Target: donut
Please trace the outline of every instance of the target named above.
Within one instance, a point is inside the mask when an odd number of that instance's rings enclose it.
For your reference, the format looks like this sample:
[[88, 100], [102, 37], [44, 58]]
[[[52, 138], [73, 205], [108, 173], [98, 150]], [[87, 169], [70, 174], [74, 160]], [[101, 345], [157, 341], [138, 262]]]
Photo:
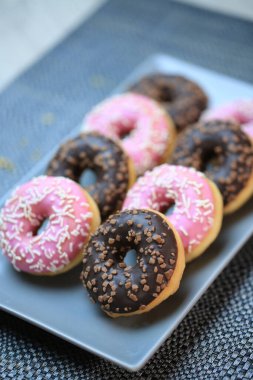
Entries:
[[26, 272], [35, 275], [41, 275], [50, 276], [62, 273], [67, 271], [82, 261], [82, 247], [88, 240], [91, 232], [95, 230], [99, 224], [100, 220], [99, 212], [95, 203], [92, 199], [80, 186], [70, 179], [59, 177], [39, 176], [17, 188], [1, 210], [0, 221], [0, 243], [3, 253], [12, 264], [16, 270]]
[[247, 134], [253, 144], [253, 120], [252, 122], [242, 125], [242, 130]]
[[166, 110], [173, 120], [177, 130], [180, 131], [198, 120], [202, 112], [207, 107], [208, 99], [203, 89], [202, 89], [194, 82], [182, 76], [176, 75], [170, 75], [162, 73], [155, 73], [146, 76], [130, 87], [129, 91], [142, 94], [155, 100], [161, 104]]
[[[130, 316], [147, 312], [155, 307], [174, 293], [178, 289], [185, 265], [185, 259], [183, 246], [178, 234], [174, 228], [160, 213], [149, 210], [129, 210], [120, 212], [109, 217], [106, 222], [102, 224], [92, 236], [84, 251], [84, 266], [81, 276], [84, 285], [93, 301], [100, 304], [102, 310], [112, 317]], [[133, 249], [137, 252], [136, 264], [128, 266], [123, 262], [127, 252]]]
[[88, 169], [94, 170], [96, 176], [96, 181], [94, 184], [84, 187], [93, 198], [96, 202], [99, 208], [102, 220], [106, 219], [108, 216], [117, 210], [120, 210], [128, 189], [134, 182], [135, 178], [134, 168], [132, 162], [123, 150], [121, 146], [109, 138], [94, 132], [92, 133], [83, 133], [73, 139], [66, 142], [61, 146], [49, 164], [47, 170], [47, 175], [54, 176], [65, 176], [79, 183], [81, 175]]
[[219, 107], [206, 111], [203, 116], [201, 120], [207, 121], [216, 119], [225, 120], [229, 120], [236, 123], [240, 124], [243, 131], [248, 135], [253, 143], [253, 99], [240, 99], [223, 105]]
[[253, 147], [247, 135], [240, 129], [239, 125], [229, 121], [214, 120], [206, 122], [199, 122], [183, 132], [177, 141], [176, 147], [172, 158], [171, 163], [178, 165], [189, 166], [201, 171], [216, 184], [222, 194], [224, 205], [224, 212], [227, 214], [239, 209], [250, 197], [253, 191]]
[[136, 172], [139, 175], [158, 164], [164, 162], [168, 158], [172, 151], [175, 140], [175, 132], [173, 124], [166, 112], [154, 101], [146, 97], [136, 94], [126, 93], [124, 94], [115, 96], [106, 100], [97, 106], [86, 116], [83, 127], [84, 131], [96, 131], [117, 140], [120, 139], [124, 149], [133, 160]]
[[220, 193], [216, 186], [201, 173], [192, 168], [164, 164], [148, 172], [142, 177], [141, 176], [129, 191], [123, 205], [122, 210], [140, 208], [147, 208], [164, 213], [166, 218], [172, 223], [178, 232], [183, 243], [187, 263], [201, 254], [216, 238], [221, 228], [223, 211], [223, 205]]

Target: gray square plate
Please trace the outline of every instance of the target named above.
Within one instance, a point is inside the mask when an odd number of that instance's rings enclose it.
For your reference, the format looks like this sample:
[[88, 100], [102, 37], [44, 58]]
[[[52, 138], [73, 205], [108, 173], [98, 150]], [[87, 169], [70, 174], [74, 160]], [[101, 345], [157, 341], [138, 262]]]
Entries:
[[[80, 267], [66, 274], [50, 278], [35, 277], [15, 272], [4, 257], [0, 256], [0, 304], [1, 308], [42, 328], [84, 349], [88, 350], [132, 371], [140, 369], [178, 325], [201, 296], [250, 236], [253, 232], [253, 198], [242, 209], [225, 219], [222, 231], [214, 244], [199, 259], [188, 265], [183, 278], [180, 289], [175, 295], [147, 314], [130, 318], [111, 319], [100, 312], [99, 308], [91, 303], [81, 285], [79, 279]], [[253, 86], [175, 59], [164, 55], [155, 55], [143, 63], [115, 92], [120, 92], [132, 82], [147, 73], [154, 71], [159, 71], [182, 74], [197, 81], [209, 93], [211, 106], [240, 97], [253, 97]], [[24, 182], [35, 175], [41, 174], [52, 153], [51, 153], [19, 182]], [[79, 125], [71, 135], [75, 134], [80, 130]]]

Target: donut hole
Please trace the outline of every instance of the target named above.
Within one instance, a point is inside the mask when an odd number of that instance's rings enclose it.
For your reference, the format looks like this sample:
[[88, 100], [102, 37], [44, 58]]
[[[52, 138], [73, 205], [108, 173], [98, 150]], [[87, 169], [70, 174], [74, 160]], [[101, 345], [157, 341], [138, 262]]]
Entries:
[[122, 131], [120, 134], [120, 139], [122, 140], [128, 137], [129, 137], [130, 133], [131, 135], [131, 130], [127, 131], [123, 131], [125, 132]]
[[124, 119], [124, 123], [117, 123], [118, 131], [118, 137], [122, 140], [128, 137], [135, 128], [135, 123], [132, 119], [131, 121], [126, 119], [125, 121]]
[[160, 102], [169, 103], [173, 101], [174, 97], [173, 93], [171, 89], [167, 87], [162, 87], [158, 95], [158, 99], [156, 99]]
[[128, 251], [127, 252], [124, 258], [124, 261], [127, 266], [131, 266], [132, 267], [136, 265], [137, 261], [137, 253], [135, 249], [132, 249]]
[[39, 235], [45, 231], [45, 230], [48, 226], [49, 222], [49, 218], [46, 218], [42, 220], [38, 228], [34, 230], [33, 235], [36, 236], [34, 235]]
[[211, 170], [218, 170], [223, 164], [223, 158], [221, 154], [216, 153], [214, 149], [206, 152], [205, 153], [202, 158], [202, 162], [201, 169], [199, 169], [203, 172]]
[[87, 168], [81, 174], [79, 178], [79, 182], [81, 186], [86, 187], [93, 185], [97, 182], [98, 178], [97, 179], [97, 175], [94, 170]]
[[170, 202], [165, 204], [162, 204], [160, 207], [159, 212], [160, 212], [165, 215], [167, 216], [171, 215], [174, 211], [175, 207], [175, 202], [174, 200], [170, 200]]

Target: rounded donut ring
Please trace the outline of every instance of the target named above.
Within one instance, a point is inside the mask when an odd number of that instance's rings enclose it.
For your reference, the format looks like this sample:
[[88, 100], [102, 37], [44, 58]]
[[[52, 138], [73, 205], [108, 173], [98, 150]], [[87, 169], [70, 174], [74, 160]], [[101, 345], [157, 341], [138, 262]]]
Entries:
[[[221, 226], [223, 214], [223, 207], [221, 195], [216, 186], [201, 173], [192, 168], [164, 164], [147, 173], [142, 178], [141, 176], [129, 191], [123, 205], [123, 210], [139, 208], [149, 208], [160, 212], [164, 212], [166, 217], [176, 228], [183, 242], [187, 262], [191, 261], [202, 253], [212, 243], [219, 233]], [[169, 208], [173, 205], [173, 209]]]
[[101, 215], [102, 221], [115, 211], [121, 209], [122, 204], [128, 189], [134, 183], [135, 177], [134, 167], [131, 160], [124, 151], [121, 146], [109, 138], [94, 132], [92, 133], [83, 133], [73, 139], [66, 142], [61, 146], [49, 164], [47, 170], [47, 175], [54, 176], [65, 176], [79, 183], [81, 175], [88, 169], [93, 170], [96, 175], [96, 180], [94, 184], [85, 186], [85, 190], [91, 195], [98, 205]]
[[182, 130], [190, 124], [196, 122], [207, 105], [208, 99], [203, 89], [193, 81], [178, 75], [170, 75], [159, 73], [155, 74], [151, 74], [146, 76], [129, 88], [130, 91], [142, 94], [155, 100], [164, 107], [174, 122], [178, 131]]
[[239, 125], [229, 121], [214, 120], [212, 121], [198, 123], [183, 132], [177, 141], [176, 147], [172, 158], [171, 163], [178, 165], [189, 166], [201, 171], [216, 184], [222, 194], [224, 205], [224, 212], [229, 213], [236, 210], [250, 198], [253, 192], [253, 148], [250, 140], [246, 134], [241, 130]]
[[253, 99], [239, 99], [234, 101], [206, 111], [203, 116], [201, 120], [207, 121], [216, 119], [225, 120], [229, 120], [234, 122], [240, 124], [242, 129], [249, 137], [253, 144]]
[[[82, 247], [88, 241], [91, 232], [95, 230], [100, 222], [99, 212], [96, 205], [90, 196], [84, 192], [80, 186], [67, 178], [40, 176], [18, 187], [1, 210], [0, 221], [0, 245], [4, 254], [18, 271], [22, 271], [37, 275], [56, 275], [67, 271], [82, 261]], [[39, 231], [44, 221], [48, 221], [43, 230]]]
[[95, 107], [85, 118], [83, 127], [83, 131], [95, 131], [121, 142], [124, 149], [133, 161], [137, 175], [140, 175], [158, 164], [166, 161], [170, 155], [174, 146], [176, 134], [174, 125], [170, 118], [159, 104], [147, 97], [138, 94], [128, 93], [115, 96], [106, 100]]
[[[177, 290], [184, 270], [185, 264], [184, 250], [178, 234], [172, 225], [159, 213], [148, 210], [128, 210], [111, 215], [105, 223], [101, 225], [93, 235], [89, 243], [84, 249], [84, 266], [82, 274], [82, 281], [92, 300], [99, 303], [103, 311], [112, 317], [125, 316], [144, 313], [150, 310], [167, 298]], [[135, 265], [129, 266], [124, 262], [124, 258], [128, 251], [133, 249], [136, 251], [137, 259]]]

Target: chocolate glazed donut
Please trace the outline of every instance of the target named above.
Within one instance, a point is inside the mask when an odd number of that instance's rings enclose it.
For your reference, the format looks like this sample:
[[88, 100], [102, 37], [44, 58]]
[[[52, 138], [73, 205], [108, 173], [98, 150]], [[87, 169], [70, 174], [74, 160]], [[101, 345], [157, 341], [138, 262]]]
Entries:
[[152, 74], [143, 78], [128, 89], [130, 91], [142, 94], [152, 98], [162, 105], [166, 110], [173, 120], [178, 131], [182, 130], [190, 124], [195, 122], [199, 119], [200, 115], [207, 105], [208, 101], [207, 95], [204, 92], [196, 83], [188, 79], [178, 75]]
[[[127, 210], [110, 216], [106, 222], [100, 226], [92, 236], [84, 252], [84, 268], [81, 276], [84, 286], [87, 290], [92, 300], [99, 303], [102, 309], [112, 317], [123, 315], [138, 314], [148, 311], [177, 290], [184, 268], [184, 252], [181, 241], [174, 229], [160, 213], [147, 210]], [[126, 266], [124, 258], [128, 251], [133, 249], [137, 251], [137, 263], [133, 266]]]
[[234, 211], [242, 205], [252, 194], [253, 186], [252, 178], [253, 174], [253, 149], [250, 140], [237, 124], [227, 121], [216, 120], [212, 121], [198, 123], [181, 133], [176, 145], [171, 161], [173, 164], [193, 167], [198, 170], [204, 172], [209, 178], [215, 182], [223, 197], [225, 214]]
[[54, 176], [63, 176], [68, 177], [78, 183], [82, 174], [87, 169], [93, 170], [97, 176], [97, 181], [93, 184], [84, 188], [94, 199], [98, 205], [101, 215], [102, 221], [112, 213], [120, 209], [128, 189], [134, 181], [134, 169], [131, 167], [129, 159], [121, 147], [109, 138], [102, 136], [97, 133], [83, 133], [62, 145], [50, 163], [47, 169], [47, 175]]

